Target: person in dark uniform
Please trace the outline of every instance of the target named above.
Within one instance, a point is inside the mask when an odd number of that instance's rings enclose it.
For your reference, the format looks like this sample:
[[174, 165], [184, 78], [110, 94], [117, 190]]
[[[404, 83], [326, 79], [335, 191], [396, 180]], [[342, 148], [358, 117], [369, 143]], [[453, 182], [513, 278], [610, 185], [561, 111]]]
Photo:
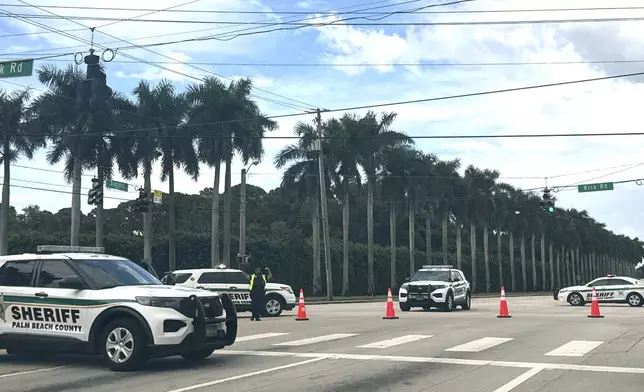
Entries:
[[261, 273], [261, 268], [256, 268], [254, 274], [250, 278], [250, 286], [251, 308], [252, 312], [251, 321], [261, 321], [260, 316], [263, 310], [265, 299], [266, 283], [268, 274], [268, 280], [273, 276], [269, 268], [265, 268], [266, 275]]

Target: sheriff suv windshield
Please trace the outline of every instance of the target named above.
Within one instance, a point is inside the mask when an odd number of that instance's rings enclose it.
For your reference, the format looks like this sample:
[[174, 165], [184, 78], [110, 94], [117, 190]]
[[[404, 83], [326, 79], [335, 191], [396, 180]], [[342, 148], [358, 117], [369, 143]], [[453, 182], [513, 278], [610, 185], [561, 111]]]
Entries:
[[86, 260], [73, 260], [74, 265], [95, 285], [97, 289], [104, 289], [122, 286], [141, 285], [163, 285], [160, 281], [144, 269], [135, 263], [129, 260], [117, 259], [90, 259]]
[[445, 282], [449, 280], [450, 275], [449, 271], [421, 271], [416, 272], [410, 281], [438, 281]]

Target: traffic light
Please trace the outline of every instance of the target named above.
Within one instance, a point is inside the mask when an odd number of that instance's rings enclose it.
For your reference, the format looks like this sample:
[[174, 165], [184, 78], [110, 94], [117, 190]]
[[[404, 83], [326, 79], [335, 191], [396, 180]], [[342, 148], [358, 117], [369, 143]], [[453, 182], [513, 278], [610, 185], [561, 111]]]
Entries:
[[[84, 60], [87, 67], [87, 80], [83, 81], [83, 89], [89, 89], [82, 96], [85, 101], [87, 106], [95, 110], [106, 110], [108, 109], [107, 105], [112, 94], [112, 89], [106, 85], [106, 75], [99, 65], [99, 56], [95, 55], [91, 49], [90, 54], [85, 56]], [[86, 83], [90, 87], [85, 87]]]
[[543, 195], [540, 204], [543, 211], [549, 213], [554, 213], [555, 211], [555, 202], [550, 193], [552, 191], [548, 188], [543, 189]]
[[139, 195], [137, 199], [135, 201], [135, 211], [138, 212], [145, 213], [149, 211], [150, 200], [149, 196], [146, 191], [142, 189], [140, 190], [139, 191]]
[[77, 100], [77, 106], [81, 111], [85, 111], [89, 110], [90, 106], [89, 102], [91, 93], [91, 84], [90, 80], [82, 80], [78, 87]]
[[88, 205], [98, 205], [102, 203], [103, 197], [103, 192], [102, 185], [97, 178], [92, 178], [92, 186], [88, 193]]

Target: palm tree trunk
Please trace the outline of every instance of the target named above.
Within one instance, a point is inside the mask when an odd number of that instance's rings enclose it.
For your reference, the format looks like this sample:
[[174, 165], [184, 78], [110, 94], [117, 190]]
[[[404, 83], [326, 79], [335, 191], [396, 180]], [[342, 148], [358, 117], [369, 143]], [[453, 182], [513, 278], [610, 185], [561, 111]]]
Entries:
[[[96, 247], [103, 247], [104, 227], [104, 198], [102, 197], [96, 207], [95, 231], [96, 243]], [[99, 144], [98, 152], [97, 157], [97, 177], [100, 189], [104, 194], [104, 169], [103, 146], [102, 144], [103, 140], [101, 136], [101, 144]]]
[[485, 273], [486, 287], [486, 292], [491, 292], [491, 286], [489, 266], [489, 255], [488, 222], [484, 220], [483, 227], [483, 232], [484, 254]]
[[476, 234], [475, 225], [473, 221], [470, 224], [470, 243], [471, 257], [472, 291], [474, 293], [478, 292], [477, 291], [476, 256]]
[[349, 223], [350, 225], [349, 219], [350, 215], [349, 214], [349, 189], [345, 185], [342, 216], [343, 232], [343, 268], [342, 291], [343, 296], [347, 295], [349, 291]]
[[462, 271], [462, 251], [461, 247], [462, 247], [461, 226], [459, 221], [456, 221], [456, 246], [457, 256], [456, 254], [457, 260], [457, 268]]
[[0, 208], [0, 256], [7, 255], [8, 251], [8, 231], [10, 207], [10, 143], [8, 134], [3, 135], [3, 164], [4, 172], [2, 194], [2, 200]]
[[571, 254], [568, 250], [567, 252], [564, 248], [563, 253], [563, 259], [565, 263], [566, 267], [566, 276], [567, 274], [566, 281], [566, 285], [569, 286], [573, 285], [573, 269], [571, 259]]
[[426, 252], [428, 266], [433, 264], [432, 247], [432, 243], [431, 220], [431, 216], [429, 211], [426, 216]]
[[223, 264], [230, 265], [231, 237], [231, 203], [232, 199], [231, 184], [231, 169], [232, 153], [226, 158], [225, 165], [225, 183], [224, 206], [223, 219], [224, 217], [223, 253]]
[[374, 226], [373, 216], [374, 194], [373, 176], [368, 179], [367, 225], [368, 245], [368, 266], [367, 264], [368, 295], [372, 296], [375, 294], [374, 279], [374, 243], [373, 234]]
[[215, 170], [213, 186], [211, 214], [211, 267], [214, 268], [219, 264], [219, 221], [220, 217], [219, 204], [219, 196], [220, 177], [221, 165], [219, 161], [215, 165]]
[[[152, 249], [152, 210], [153, 204], [151, 201], [148, 208], [148, 211], [143, 213], [144, 245], [144, 259], [152, 265], [152, 257], [151, 253]], [[144, 173], [144, 189], [148, 197], [152, 197], [151, 188], [151, 176], [152, 166], [149, 160], [145, 162]]]
[[498, 266], [499, 284], [499, 288], [504, 285], [503, 267], [502, 248], [502, 236], [500, 227], [498, 228], [497, 229], [497, 258]]
[[408, 220], [409, 226], [409, 266], [410, 276], [414, 275], [415, 269], [415, 216], [414, 205], [412, 201], [409, 204]]
[[[579, 247], [577, 247], [576, 250], [576, 257], [578, 270], [578, 275], [582, 276], [581, 277], [582, 280], [583, 278], [583, 274], [582, 265], [580, 257]], [[582, 284], [584, 282], [578, 282], [578, 284]]]
[[448, 264], [448, 216], [447, 214], [443, 217], [442, 226], [442, 246], [443, 260], [443, 264], [446, 265]]
[[169, 271], [173, 271], [177, 269], [176, 260], [176, 201], [174, 177], [174, 163], [170, 161], [168, 177], [169, 188], [168, 213], [169, 222], [168, 235], [168, 251]]
[[528, 290], [527, 283], [526, 264], [525, 245], [525, 235], [521, 234], [520, 246], [521, 264], [522, 280], [523, 286], [523, 291], [527, 291]]
[[533, 291], [537, 291], [538, 282], [537, 281], [536, 259], [535, 242], [535, 238], [534, 234], [531, 234], [531, 250], [532, 272], [532, 285]]
[[514, 251], [514, 236], [512, 231], [510, 231], [509, 236], [509, 242], [510, 264], [511, 286], [511, 291], [516, 291], [516, 278], [515, 274]]
[[[557, 284], [556, 288], [558, 289], [562, 288], [561, 269], [561, 252], [557, 252], [556, 260], [557, 278]], [[550, 244], [550, 249], [552, 249], [552, 244]], [[553, 282], [554, 284], [554, 280], [553, 278]]]
[[71, 229], [70, 246], [78, 246], [79, 244], [81, 209], [81, 180], [82, 169], [79, 151], [80, 149], [80, 145], [75, 146], [73, 161], [72, 184], [72, 199], [71, 222]]
[[314, 208], [312, 219], [312, 228], [313, 266], [313, 295], [321, 295], [321, 264], [320, 229], [320, 205], [319, 194], [316, 190], [314, 200]]
[[396, 228], [397, 217], [396, 204], [392, 202], [390, 209], [390, 220], [389, 224], [390, 232], [390, 284], [392, 287], [392, 289], [397, 286], [396, 277], [396, 268], [397, 264], [396, 253]]
[[[545, 243], [545, 236], [542, 231], [540, 238], [540, 247], [541, 261], [542, 283], [542, 291], [547, 291], [546, 278], [546, 266]], [[550, 244], [550, 273], [551, 277], [550, 281], [552, 287], [553, 285], [553, 271], [552, 244]]]
[[577, 284], [577, 272], [575, 264], [575, 256], [574, 251], [575, 250], [571, 249], [569, 250], [570, 256], [571, 276], [571, 281], [573, 286]]

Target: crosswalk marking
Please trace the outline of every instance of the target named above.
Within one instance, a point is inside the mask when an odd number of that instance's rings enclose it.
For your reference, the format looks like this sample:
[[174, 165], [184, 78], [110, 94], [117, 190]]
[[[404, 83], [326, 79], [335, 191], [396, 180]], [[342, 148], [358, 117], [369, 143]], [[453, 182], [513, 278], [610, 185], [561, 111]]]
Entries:
[[567, 343], [545, 354], [545, 355], [550, 356], [559, 356], [576, 357], [580, 357], [588, 353], [602, 344], [603, 344], [603, 341], [571, 341]]
[[387, 348], [424, 339], [433, 337], [433, 335], [406, 335], [404, 336], [398, 337], [369, 344], [357, 346], [359, 348], [373, 348], [378, 349]]
[[340, 333], [336, 334], [325, 335], [307, 339], [304, 339], [287, 342], [274, 344], [274, 345], [279, 346], [300, 346], [317, 343], [340, 339], [355, 336], [358, 334], [344, 334]]
[[476, 340], [460, 345], [450, 348], [444, 351], [463, 352], [479, 352], [501, 344], [510, 341], [514, 338], [506, 338], [486, 337], [481, 339]]
[[236, 338], [235, 342], [241, 342], [254, 340], [268, 338], [277, 337], [287, 335], [290, 333], [264, 333], [262, 334], [251, 335], [239, 337]]

